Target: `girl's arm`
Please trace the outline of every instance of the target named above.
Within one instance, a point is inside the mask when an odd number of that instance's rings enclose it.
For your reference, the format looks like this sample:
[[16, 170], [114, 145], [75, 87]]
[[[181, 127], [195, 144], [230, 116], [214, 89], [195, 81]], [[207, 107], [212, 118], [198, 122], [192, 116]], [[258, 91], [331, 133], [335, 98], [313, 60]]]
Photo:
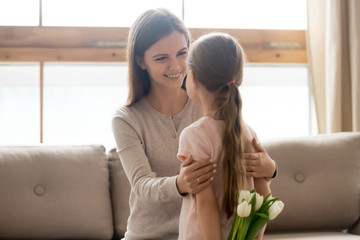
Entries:
[[[271, 193], [270, 187], [268, 181], [264, 178], [254, 178], [254, 187], [255, 187], [257, 192], [265, 198], [269, 193]], [[260, 231], [256, 239], [258, 240], [262, 240], [265, 231], [266, 225], [260, 230]]]
[[209, 185], [206, 189], [196, 194], [196, 208], [198, 220], [199, 225], [202, 236], [204, 240], [208, 240], [212, 239], [217, 240], [222, 240], [221, 223], [219, 209], [212, 185]]

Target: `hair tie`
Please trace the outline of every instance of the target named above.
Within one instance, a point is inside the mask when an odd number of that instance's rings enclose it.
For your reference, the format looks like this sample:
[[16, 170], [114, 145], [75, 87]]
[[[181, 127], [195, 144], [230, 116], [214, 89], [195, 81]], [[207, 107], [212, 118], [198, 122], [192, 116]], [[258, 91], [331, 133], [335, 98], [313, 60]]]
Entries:
[[235, 85], [235, 81], [234, 80], [229, 82], [228, 81], [227, 86], [231, 86], [229, 85], [233, 84]]

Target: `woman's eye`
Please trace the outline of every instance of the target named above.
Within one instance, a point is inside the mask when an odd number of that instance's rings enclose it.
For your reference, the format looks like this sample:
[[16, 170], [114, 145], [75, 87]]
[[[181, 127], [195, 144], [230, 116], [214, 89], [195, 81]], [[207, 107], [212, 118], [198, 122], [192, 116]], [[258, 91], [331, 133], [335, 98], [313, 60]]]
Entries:
[[156, 58], [155, 61], [162, 61], [166, 60], [166, 57], [158, 57], [160, 58]]
[[187, 53], [187, 51], [182, 51], [177, 54], [180, 56], [188, 54]]

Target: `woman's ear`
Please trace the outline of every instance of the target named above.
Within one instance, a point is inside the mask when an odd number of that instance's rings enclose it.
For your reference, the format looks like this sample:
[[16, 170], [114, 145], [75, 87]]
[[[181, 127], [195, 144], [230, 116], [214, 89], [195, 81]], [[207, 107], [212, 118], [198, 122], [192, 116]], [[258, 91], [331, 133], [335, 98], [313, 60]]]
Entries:
[[135, 56], [136, 60], [136, 62], [140, 67], [142, 70], [146, 70], [146, 65], [145, 65], [143, 57]]

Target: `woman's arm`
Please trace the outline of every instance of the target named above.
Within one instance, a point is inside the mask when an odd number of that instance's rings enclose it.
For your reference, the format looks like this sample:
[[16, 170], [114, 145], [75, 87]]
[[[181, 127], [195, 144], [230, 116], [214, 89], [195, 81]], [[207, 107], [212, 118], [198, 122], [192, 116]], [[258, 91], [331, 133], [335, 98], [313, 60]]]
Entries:
[[212, 239], [217, 240], [222, 240], [221, 226], [220, 215], [218, 206], [217, 202], [212, 185], [209, 185], [207, 188], [197, 194], [196, 195], [196, 208], [198, 220], [199, 225], [203, 240], [208, 240]]
[[184, 194], [188, 193], [195, 194], [203, 190], [211, 184], [212, 178], [214, 174], [214, 170], [218, 164], [211, 164], [209, 160], [200, 160], [194, 161], [191, 155], [187, 158], [182, 157], [183, 162], [180, 169], [180, 172], [177, 179], [177, 187], [180, 194]]
[[130, 183], [132, 189], [139, 198], [150, 202], [154, 201], [169, 201], [179, 199], [180, 195], [176, 186], [176, 180], [177, 176], [163, 177], [157, 177], [155, 172], [152, 171], [149, 161], [146, 155], [140, 133], [135, 122], [127, 119], [126, 117], [118, 115], [114, 117], [112, 122], [113, 132], [121, 162], [124, 170]]
[[[185, 160], [181, 167], [179, 175], [164, 177], [157, 177], [155, 172], [152, 171], [150, 164], [145, 152], [142, 140], [140, 137], [140, 132], [135, 122], [127, 119], [126, 117], [117, 115], [113, 119], [112, 124], [113, 132], [121, 162], [128, 179], [133, 190], [140, 199], [144, 199], [148, 201], [171, 201], [179, 198], [181, 193], [196, 193], [204, 189], [210, 184], [210, 180], [213, 175], [214, 165], [208, 160], [198, 161], [196, 162], [191, 159]], [[198, 183], [197, 179], [201, 180], [201, 184]], [[174, 156], [176, 156], [176, 152], [174, 152]]]
[[[257, 192], [265, 198], [271, 191], [268, 182], [265, 178], [254, 178], [254, 187], [255, 187]], [[266, 225], [260, 230], [260, 231], [257, 237], [255, 238], [258, 240], [262, 240], [265, 231]]]

